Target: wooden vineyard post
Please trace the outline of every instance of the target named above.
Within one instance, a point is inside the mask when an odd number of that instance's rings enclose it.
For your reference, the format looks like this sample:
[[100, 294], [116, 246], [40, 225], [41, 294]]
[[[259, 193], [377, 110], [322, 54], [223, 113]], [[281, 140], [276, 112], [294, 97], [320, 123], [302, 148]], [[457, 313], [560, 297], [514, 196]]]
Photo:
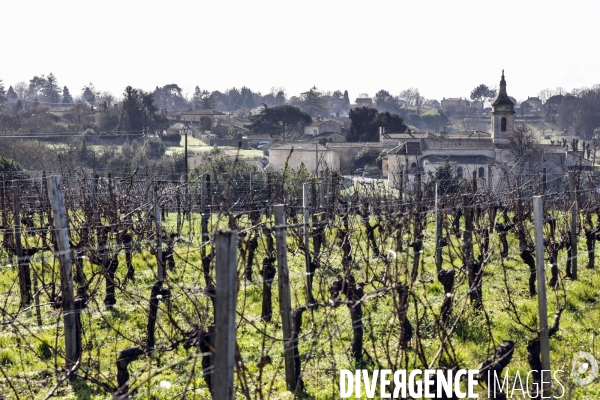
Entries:
[[165, 277], [164, 266], [162, 254], [162, 241], [161, 218], [161, 209], [159, 203], [158, 194], [156, 198], [155, 211], [155, 220], [157, 249], [156, 253], [157, 259], [157, 272], [158, 280], [163, 282]]
[[421, 187], [421, 176], [419, 171], [415, 175], [415, 186], [414, 184], [416, 210], [415, 211], [415, 216], [413, 224], [413, 241], [411, 245], [414, 253], [411, 277], [412, 282], [416, 281], [418, 274], [418, 268], [421, 256], [422, 246], [422, 237], [421, 214], [421, 210], [423, 209]]
[[469, 289], [471, 302], [478, 306], [479, 299], [477, 297], [477, 292], [475, 287], [476, 273], [474, 270], [473, 247], [472, 237], [473, 225], [471, 210], [472, 212], [472, 203], [469, 195], [463, 195], [463, 214], [465, 218], [465, 229], [462, 236], [462, 251], [465, 268], [468, 272], [469, 280]]
[[543, 170], [542, 183], [542, 194], [545, 195], [547, 187], [547, 170], [544, 166]]
[[99, 178], [99, 174], [93, 174], [92, 179], [92, 192], [93, 196], [92, 198], [94, 223], [98, 225], [97, 228], [99, 228], [100, 222], [100, 220], [97, 199], [97, 187]]
[[236, 322], [237, 282], [237, 233], [230, 231], [217, 233], [216, 238], [216, 299], [215, 322], [215, 343], [214, 366], [212, 393], [213, 399], [224, 400], [233, 400], [233, 378], [234, 374], [236, 342], [235, 338]]
[[118, 219], [118, 212], [117, 214], [118, 209], [115, 195], [114, 190], [114, 180], [112, 174], [112, 172], [108, 172], [108, 188], [109, 192], [110, 210], [110, 219], [111, 223], [112, 223]]
[[438, 274], [441, 270], [442, 264], [442, 224], [441, 215], [439, 209], [439, 194], [438, 192], [440, 183], [436, 182], [435, 191], [435, 218], [436, 240], [436, 251], [435, 253], [436, 267]]
[[61, 281], [61, 290], [63, 301], [63, 317], [65, 340], [65, 368], [69, 371], [71, 370], [79, 358], [77, 346], [78, 341], [77, 334], [73, 290], [71, 264], [71, 253], [69, 245], [67, 218], [66, 212], [60, 187], [60, 177], [48, 177], [48, 193], [54, 216], [55, 234], [58, 249]]
[[309, 218], [309, 208], [308, 189], [309, 191], [308, 183], [303, 183], [303, 227], [304, 235], [305, 257], [306, 279], [306, 296], [307, 304], [310, 306], [315, 303], [315, 301], [312, 292], [312, 282], [313, 278], [312, 273], [310, 252], [309, 245], [309, 233], [310, 229]]
[[538, 303], [540, 322], [540, 329], [539, 333], [542, 365], [542, 371], [540, 371], [541, 382], [546, 384], [542, 389], [542, 397], [544, 392], [547, 393], [551, 390], [551, 380], [549, 376], [545, 380], [543, 375], [545, 371], [548, 375], [550, 371], [549, 346], [549, 339], [546, 292], [544, 254], [543, 221], [543, 205], [541, 196], [533, 196], [534, 218], [534, 226], [535, 242], [536, 258], [538, 293]]
[[291, 302], [288, 267], [287, 262], [287, 231], [284, 204], [274, 205], [273, 210], [275, 218], [276, 244], [277, 250], [277, 260], [278, 280], [280, 307], [281, 313], [284, 344], [285, 374], [287, 387], [294, 392], [297, 384], [296, 379], [293, 349], [291, 345], [292, 333]]
[[210, 200], [210, 175], [204, 174], [202, 178], [201, 203], [201, 237], [202, 241], [201, 250], [201, 254], [202, 258], [206, 257], [206, 247], [208, 240], [208, 225], [207, 204]]
[[29, 268], [29, 263], [24, 262], [23, 251], [21, 237], [20, 207], [19, 194], [19, 187], [17, 183], [13, 190], [14, 212], [14, 235], [16, 255], [21, 299], [21, 305], [24, 306], [30, 304], [32, 298], [31, 291], [31, 278]]
[[176, 198], [177, 218], [177, 234], [181, 234], [182, 225], [182, 221], [181, 214], [182, 208], [180, 190], [181, 189], [177, 188], [176, 194]]
[[578, 210], [578, 206], [577, 201], [575, 180], [574, 173], [570, 172], [568, 176], [569, 185], [570, 193], [571, 209], [570, 244], [571, 250], [570, 254], [571, 260], [571, 277], [573, 280], [577, 280], [578, 271], [577, 262], [577, 250]]

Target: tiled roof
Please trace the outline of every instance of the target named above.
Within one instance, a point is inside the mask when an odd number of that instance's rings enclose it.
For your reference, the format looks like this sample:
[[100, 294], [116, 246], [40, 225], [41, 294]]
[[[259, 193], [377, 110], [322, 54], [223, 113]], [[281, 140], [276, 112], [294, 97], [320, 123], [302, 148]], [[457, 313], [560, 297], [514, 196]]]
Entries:
[[414, 139], [412, 140], [418, 140], [423, 138], [427, 138], [429, 135], [426, 133], [416, 133], [406, 132], [404, 133], [385, 133], [381, 136], [385, 139], [404, 140]]
[[443, 164], [447, 160], [452, 163], [471, 164], [489, 164], [494, 162], [494, 159], [486, 156], [444, 156], [430, 155], [432, 156], [427, 156], [420, 159], [421, 162], [426, 162], [434, 164]]
[[290, 150], [293, 148], [294, 150], [311, 151], [315, 151], [315, 147], [317, 147], [319, 151], [330, 151], [332, 150], [327, 148], [319, 144], [299, 143], [289, 143], [285, 144], [275, 147], [271, 147], [270, 151], [271, 150]]
[[418, 155], [422, 154], [420, 142], [405, 142], [397, 146], [387, 152], [389, 154], [403, 154]]
[[494, 144], [492, 139], [474, 139], [471, 138], [467, 139], [421, 139], [421, 151], [430, 150], [473, 150], [471, 149], [480, 150], [487, 150], [494, 149]]
[[449, 134], [449, 137], [474, 138], [472, 139], [483, 138], [491, 138], [491, 134], [483, 131], [473, 130], [464, 130], [466, 131], [461, 131], [453, 134]]

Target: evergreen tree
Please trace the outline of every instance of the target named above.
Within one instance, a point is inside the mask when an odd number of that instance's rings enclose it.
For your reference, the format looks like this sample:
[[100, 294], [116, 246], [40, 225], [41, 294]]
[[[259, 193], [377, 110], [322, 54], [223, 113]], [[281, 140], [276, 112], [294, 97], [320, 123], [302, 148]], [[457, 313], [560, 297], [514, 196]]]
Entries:
[[6, 95], [6, 99], [10, 101], [11, 100], [16, 100], [18, 97], [17, 93], [14, 90], [12, 86], [9, 86], [9, 88]]
[[374, 142], [379, 141], [379, 127], [385, 128], [387, 132], [404, 133], [408, 128], [404, 122], [403, 118], [396, 114], [391, 114], [388, 112], [378, 113], [376, 109], [365, 107], [358, 107], [350, 110], [349, 116], [351, 123], [347, 136], [347, 142]]
[[128, 86], [125, 90], [119, 131], [140, 135], [150, 133], [154, 133], [158, 134], [168, 127], [168, 121], [164, 115], [157, 113], [159, 109], [154, 102], [153, 93], [148, 93]]
[[33, 99], [37, 101], [38, 97], [44, 99], [45, 97], [43, 89], [45, 88], [46, 84], [46, 79], [44, 75], [39, 76], [34, 76], [29, 82], [29, 86], [27, 92], [27, 100], [31, 100]]
[[63, 91], [62, 98], [63, 96], [62, 103], [63, 104], [73, 104], [73, 99], [67, 86], [65, 86], [63, 87]]
[[163, 108], [169, 110], [183, 110], [187, 108], [187, 101], [183, 98], [182, 93], [182, 89], [176, 84], [169, 84], [162, 87], [156, 87], [154, 94], [154, 100], [156, 104], [159, 108]]
[[192, 100], [194, 105], [194, 109], [197, 110], [201, 109], [202, 101], [202, 92], [199, 87], [200, 86], [196, 86], [195, 89], [193, 96], [193, 100]]
[[398, 103], [397, 98], [392, 95], [387, 91], [382, 89], [376, 93], [375, 98], [374, 96], [375, 103], [377, 107], [380, 111], [384, 111], [399, 112], [399, 107]]
[[308, 92], [301, 93], [302, 101], [302, 109], [311, 116], [314, 117], [322, 116], [328, 114], [326, 109], [320, 92], [318, 92], [316, 87], [312, 87]]
[[60, 96], [58, 90], [58, 83], [56, 77], [51, 72], [46, 78], [44, 84], [42, 88], [42, 92], [46, 101], [53, 105], [57, 105], [60, 101]]
[[0, 103], [4, 103], [6, 101], [5, 90], [5, 88], [2, 80], [0, 77]]
[[350, 100], [349, 97], [348, 92], [349, 91], [345, 90], [343, 96], [344, 103], [344, 107], [349, 108], [350, 104]]
[[201, 109], [206, 110], [210, 110], [214, 109], [215, 105], [214, 97], [211, 93], [206, 90], [203, 90], [201, 94]]
[[455, 193], [458, 191], [461, 179], [456, 173], [454, 166], [446, 159], [443, 165], [437, 168], [434, 172], [428, 171], [427, 189], [432, 193], [434, 192], [436, 183], [438, 183], [438, 196]]
[[285, 92], [283, 90], [279, 90], [275, 98], [275, 104], [277, 105], [281, 105], [285, 104], [286, 100], [285, 96]]
[[282, 105], [273, 107], [264, 107], [259, 114], [250, 117], [252, 122], [251, 129], [255, 132], [272, 134], [282, 134], [283, 138], [303, 133], [304, 126], [312, 123], [312, 117], [298, 108], [290, 105]]
[[241, 90], [241, 97], [242, 103], [241, 105], [246, 107], [247, 108], [252, 108], [256, 107], [256, 103], [254, 99], [254, 94], [251, 89], [248, 88], [244, 86]]
[[85, 86], [82, 90], [82, 98], [87, 102], [91, 104], [95, 104], [96, 100], [96, 97], [97, 93], [93, 83], [88, 84], [90, 85]]

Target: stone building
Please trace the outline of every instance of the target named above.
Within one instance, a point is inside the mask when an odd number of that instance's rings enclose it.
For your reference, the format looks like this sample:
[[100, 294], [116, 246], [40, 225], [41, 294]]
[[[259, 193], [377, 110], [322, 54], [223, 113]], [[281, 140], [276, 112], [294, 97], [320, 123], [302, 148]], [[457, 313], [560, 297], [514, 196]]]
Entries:
[[494, 187], [503, 182], [508, 174], [538, 174], [544, 167], [550, 177], [562, 177], [566, 171], [574, 168], [576, 158], [579, 163], [578, 168], [591, 169], [591, 163], [560, 146], [548, 145], [539, 145], [539, 151], [526, 160], [515, 161], [511, 141], [515, 131], [514, 121], [515, 107], [514, 101], [507, 94], [507, 86], [503, 70], [501, 78], [498, 96], [492, 104], [491, 119], [492, 132], [488, 133], [477, 131], [465, 131], [458, 134], [421, 138], [417, 141], [410, 137], [387, 152], [387, 169], [388, 183], [395, 188], [402, 176], [413, 178], [416, 173], [420, 173], [423, 181], [427, 180], [428, 176], [447, 161], [451, 164], [456, 174], [470, 180], [473, 174], [485, 184]]

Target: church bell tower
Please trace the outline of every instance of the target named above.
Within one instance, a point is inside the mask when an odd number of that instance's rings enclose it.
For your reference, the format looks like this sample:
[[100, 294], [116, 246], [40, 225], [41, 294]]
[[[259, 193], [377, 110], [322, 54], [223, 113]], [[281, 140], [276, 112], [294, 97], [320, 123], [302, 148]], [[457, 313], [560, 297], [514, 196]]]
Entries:
[[506, 83], [504, 75], [504, 70], [502, 70], [502, 74], [498, 96], [492, 104], [492, 137], [494, 144], [509, 144], [508, 136], [513, 133], [514, 119], [514, 105], [507, 94], [506, 87]]

